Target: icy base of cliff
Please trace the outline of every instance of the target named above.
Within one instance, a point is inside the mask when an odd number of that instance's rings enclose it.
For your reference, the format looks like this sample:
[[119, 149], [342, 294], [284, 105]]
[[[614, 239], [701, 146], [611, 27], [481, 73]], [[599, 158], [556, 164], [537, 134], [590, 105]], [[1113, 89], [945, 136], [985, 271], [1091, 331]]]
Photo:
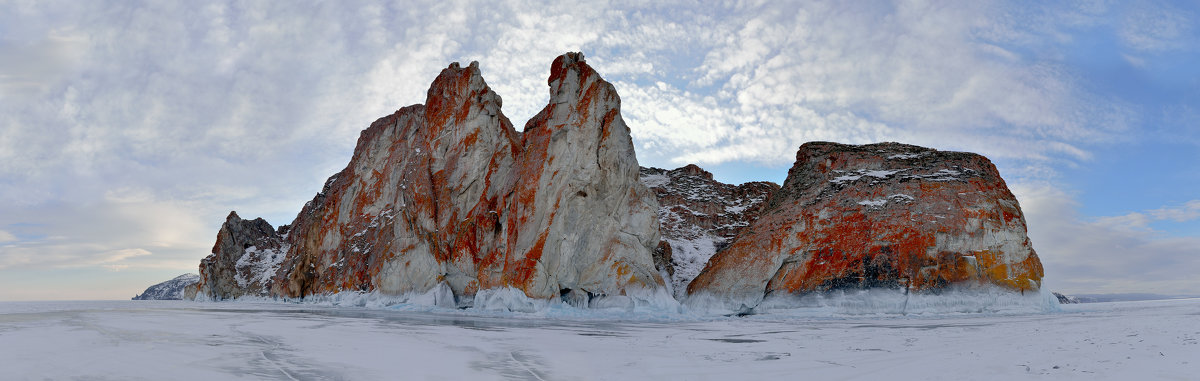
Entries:
[[1200, 328], [1196, 324], [1200, 299], [1065, 305], [1060, 312], [1002, 315], [993, 313], [823, 317], [811, 318], [777, 315], [639, 321], [589, 320], [531, 317], [527, 314], [466, 314], [453, 309], [429, 312], [279, 303], [211, 303], [152, 301], [0, 303], [0, 379], [314, 379], [469, 379], [476, 380], [531, 379], [651, 380], [666, 379], [862, 379], [1001, 380], [1024, 379], [1065, 380], [1193, 379], [1200, 364]]
[[472, 298], [455, 298], [449, 287], [443, 283], [426, 292], [417, 292], [400, 295], [385, 295], [374, 292], [344, 292], [293, 299], [242, 297], [235, 302], [276, 302], [328, 306], [450, 313], [469, 315], [635, 320], [676, 319], [700, 319], [736, 315], [758, 315], [788, 317], [831, 317], [871, 315], [886, 316], [956, 314], [1029, 314], [1059, 311], [1058, 299], [1048, 292], [1030, 292], [1022, 294], [1003, 289], [988, 287], [947, 291], [935, 294], [909, 293], [896, 289], [843, 290], [798, 296], [792, 295], [768, 297], [760, 301], [748, 302], [753, 308], [729, 300], [706, 295], [693, 296], [681, 303], [672, 297], [669, 289], [629, 290], [626, 295], [596, 295], [583, 302], [570, 303], [562, 299], [535, 299], [514, 288], [483, 289]]
[[683, 303], [688, 310], [709, 314], [744, 315], [778, 315], [811, 317], [876, 315], [880, 316], [897, 315], [982, 314], [1020, 314], [1055, 312], [1059, 310], [1059, 302], [1051, 292], [1029, 292], [1021, 293], [990, 286], [979, 286], [970, 288], [950, 289], [935, 293], [908, 292], [903, 289], [849, 289], [799, 295], [769, 295], [764, 298], [749, 296], [742, 297], [704, 293], [689, 296]]
[[1052, 312], [1059, 310], [1059, 301], [1049, 292], [1030, 292], [1023, 294], [1001, 289], [989, 288], [947, 291], [935, 294], [909, 292], [899, 289], [844, 290], [796, 296], [767, 297], [752, 311], [757, 314], [782, 314], [806, 316], [846, 315], [886, 315], [988, 313], [1003, 314]]
[[230, 302], [235, 303], [275, 303], [375, 309], [398, 311], [425, 312], [461, 315], [537, 318], [571, 318], [590, 319], [645, 320], [678, 319], [696, 315], [688, 311], [672, 297], [667, 289], [644, 290], [636, 289], [628, 290], [626, 295], [595, 295], [581, 305], [573, 305], [561, 299], [535, 299], [514, 288], [483, 289], [471, 298], [455, 298], [449, 287], [443, 283], [426, 292], [416, 292], [399, 295], [385, 295], [374, 292], [355, 292], [351, 291], [293, 299], [281, 298], [243, 297]]

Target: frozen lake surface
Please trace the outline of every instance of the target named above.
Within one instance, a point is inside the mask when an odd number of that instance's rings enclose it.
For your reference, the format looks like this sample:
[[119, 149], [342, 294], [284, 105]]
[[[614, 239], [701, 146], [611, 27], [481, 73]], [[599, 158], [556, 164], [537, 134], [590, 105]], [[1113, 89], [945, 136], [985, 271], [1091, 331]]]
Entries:
[[150, 301], [61, 302], [0, 302], [0, 380], [81, 379], [85, 380], [178, 379], [359, 380], [422, 379], [515, 379], [550, 380], [709, 379], [713, 380], [814, 377], [818, 379], [1052, 379], [1195, 380], [1200, 374], [1200, 299], [1185, 300], [1064, 305], [1061, 312], [1030, 314], [959, 314], [930, 316], [810, 317], [767, 315], [744, 317], [651, 317], [638, 321], [589, 318], [556, 318], [449, 311], [405, 311], [275, 303], [209, 303]]

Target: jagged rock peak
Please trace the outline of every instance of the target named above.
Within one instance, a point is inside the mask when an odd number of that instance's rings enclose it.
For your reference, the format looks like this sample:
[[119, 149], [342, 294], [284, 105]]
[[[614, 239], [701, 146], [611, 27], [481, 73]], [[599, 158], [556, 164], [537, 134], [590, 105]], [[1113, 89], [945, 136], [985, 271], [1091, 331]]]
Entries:
[[200, 276], [195, 291], [207, 298], [216, 299], [236, 298], [245, 295], [264, 295], [272, 282], [271, 277], [275, 274], [272, 266], [282, 260], [286, 247], [279, 231], [263, 219], [244, 220], [235, 212], [230, 212], [218, 233], [216, 241], [210, 255], [202, 260], [200, 268]]
[[[513, 286], [532, 298], [568, 298], [577, 303], [593, 298], [623, 298], [643, 289], [658, 289], [664, 286], [651, 261], [651, 250], [658, 244], [657, 205], [651, 193], [640, 184], [629, 130], [621, 118], [616, 90], [583, 61], [583, 54], [569, 53], [554, 59], [549, 80], [551, 99], [544, 109], [526, 124], [525, 133], [517, 133], [501, 111], [502, 99], [483, 81], [478, 64], [450, 64], [432, 81], [425, 104], [405, 107], [372, 123], [361, 135], [348, 167], [330, 177], [321, 191], [302, 209], [286, 235], [287, 256], [278, 266], [268, 294], [291, 297], [351, 290], [398, 294], [443, 289], [454, 305], [470, 305], [475, 295], [483, 290]], [[203, 263], [215, 271], [237, 255], [231, 254]]]
[[590, 66], [586, 65], [583, 53], [579, 52], [568, 52], [556, 58], [551, 65], [551, 72], [547, 80], [547, 84], [553, 89], [556, 81], [563, 80], [573, 68], [576, 75], [581, 75], [594, 73]]
[[674, 170], [672, 170], [688, 176], [698, 176], [704, 178], [708, 180], [713, 180], [713, 174], [694, 164], [689, 164], [685, 166]]

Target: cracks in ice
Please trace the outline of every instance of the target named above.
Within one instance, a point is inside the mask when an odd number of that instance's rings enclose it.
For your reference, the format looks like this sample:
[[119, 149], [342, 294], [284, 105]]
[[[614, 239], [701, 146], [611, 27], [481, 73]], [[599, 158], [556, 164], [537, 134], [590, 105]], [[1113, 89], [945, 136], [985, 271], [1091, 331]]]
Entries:
[[[544, 381], [546, 380], [533, 369], [523, 361], [518, 358], [519, 353], [514, 351], [509, 351], [509, 358], [527, 372], [533, 377], [538, 380]], [[525, 357], [522, 354], [521, 357]]]

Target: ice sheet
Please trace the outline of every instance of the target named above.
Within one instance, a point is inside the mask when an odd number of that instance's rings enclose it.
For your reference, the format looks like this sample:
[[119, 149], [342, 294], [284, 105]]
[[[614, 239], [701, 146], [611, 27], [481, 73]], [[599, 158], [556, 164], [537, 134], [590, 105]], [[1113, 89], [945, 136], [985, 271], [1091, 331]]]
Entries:
[[165, 301], [0, 303], [0, 379], [403, 379], [713, 379], [809, 378], [818, 379], [1132, 379], [1192, 379], [1200, 368], [1200, 299], [1063, 305], [1060, 312], [998, 315], [989, 313], [906, 316], [803, 316], [772, 314], [743, 317], [655, 315], [640, 321], [572, 314], [568, 309], [555, 317], [488, 311], [391, 309], [276, 303], [206, 303]]

